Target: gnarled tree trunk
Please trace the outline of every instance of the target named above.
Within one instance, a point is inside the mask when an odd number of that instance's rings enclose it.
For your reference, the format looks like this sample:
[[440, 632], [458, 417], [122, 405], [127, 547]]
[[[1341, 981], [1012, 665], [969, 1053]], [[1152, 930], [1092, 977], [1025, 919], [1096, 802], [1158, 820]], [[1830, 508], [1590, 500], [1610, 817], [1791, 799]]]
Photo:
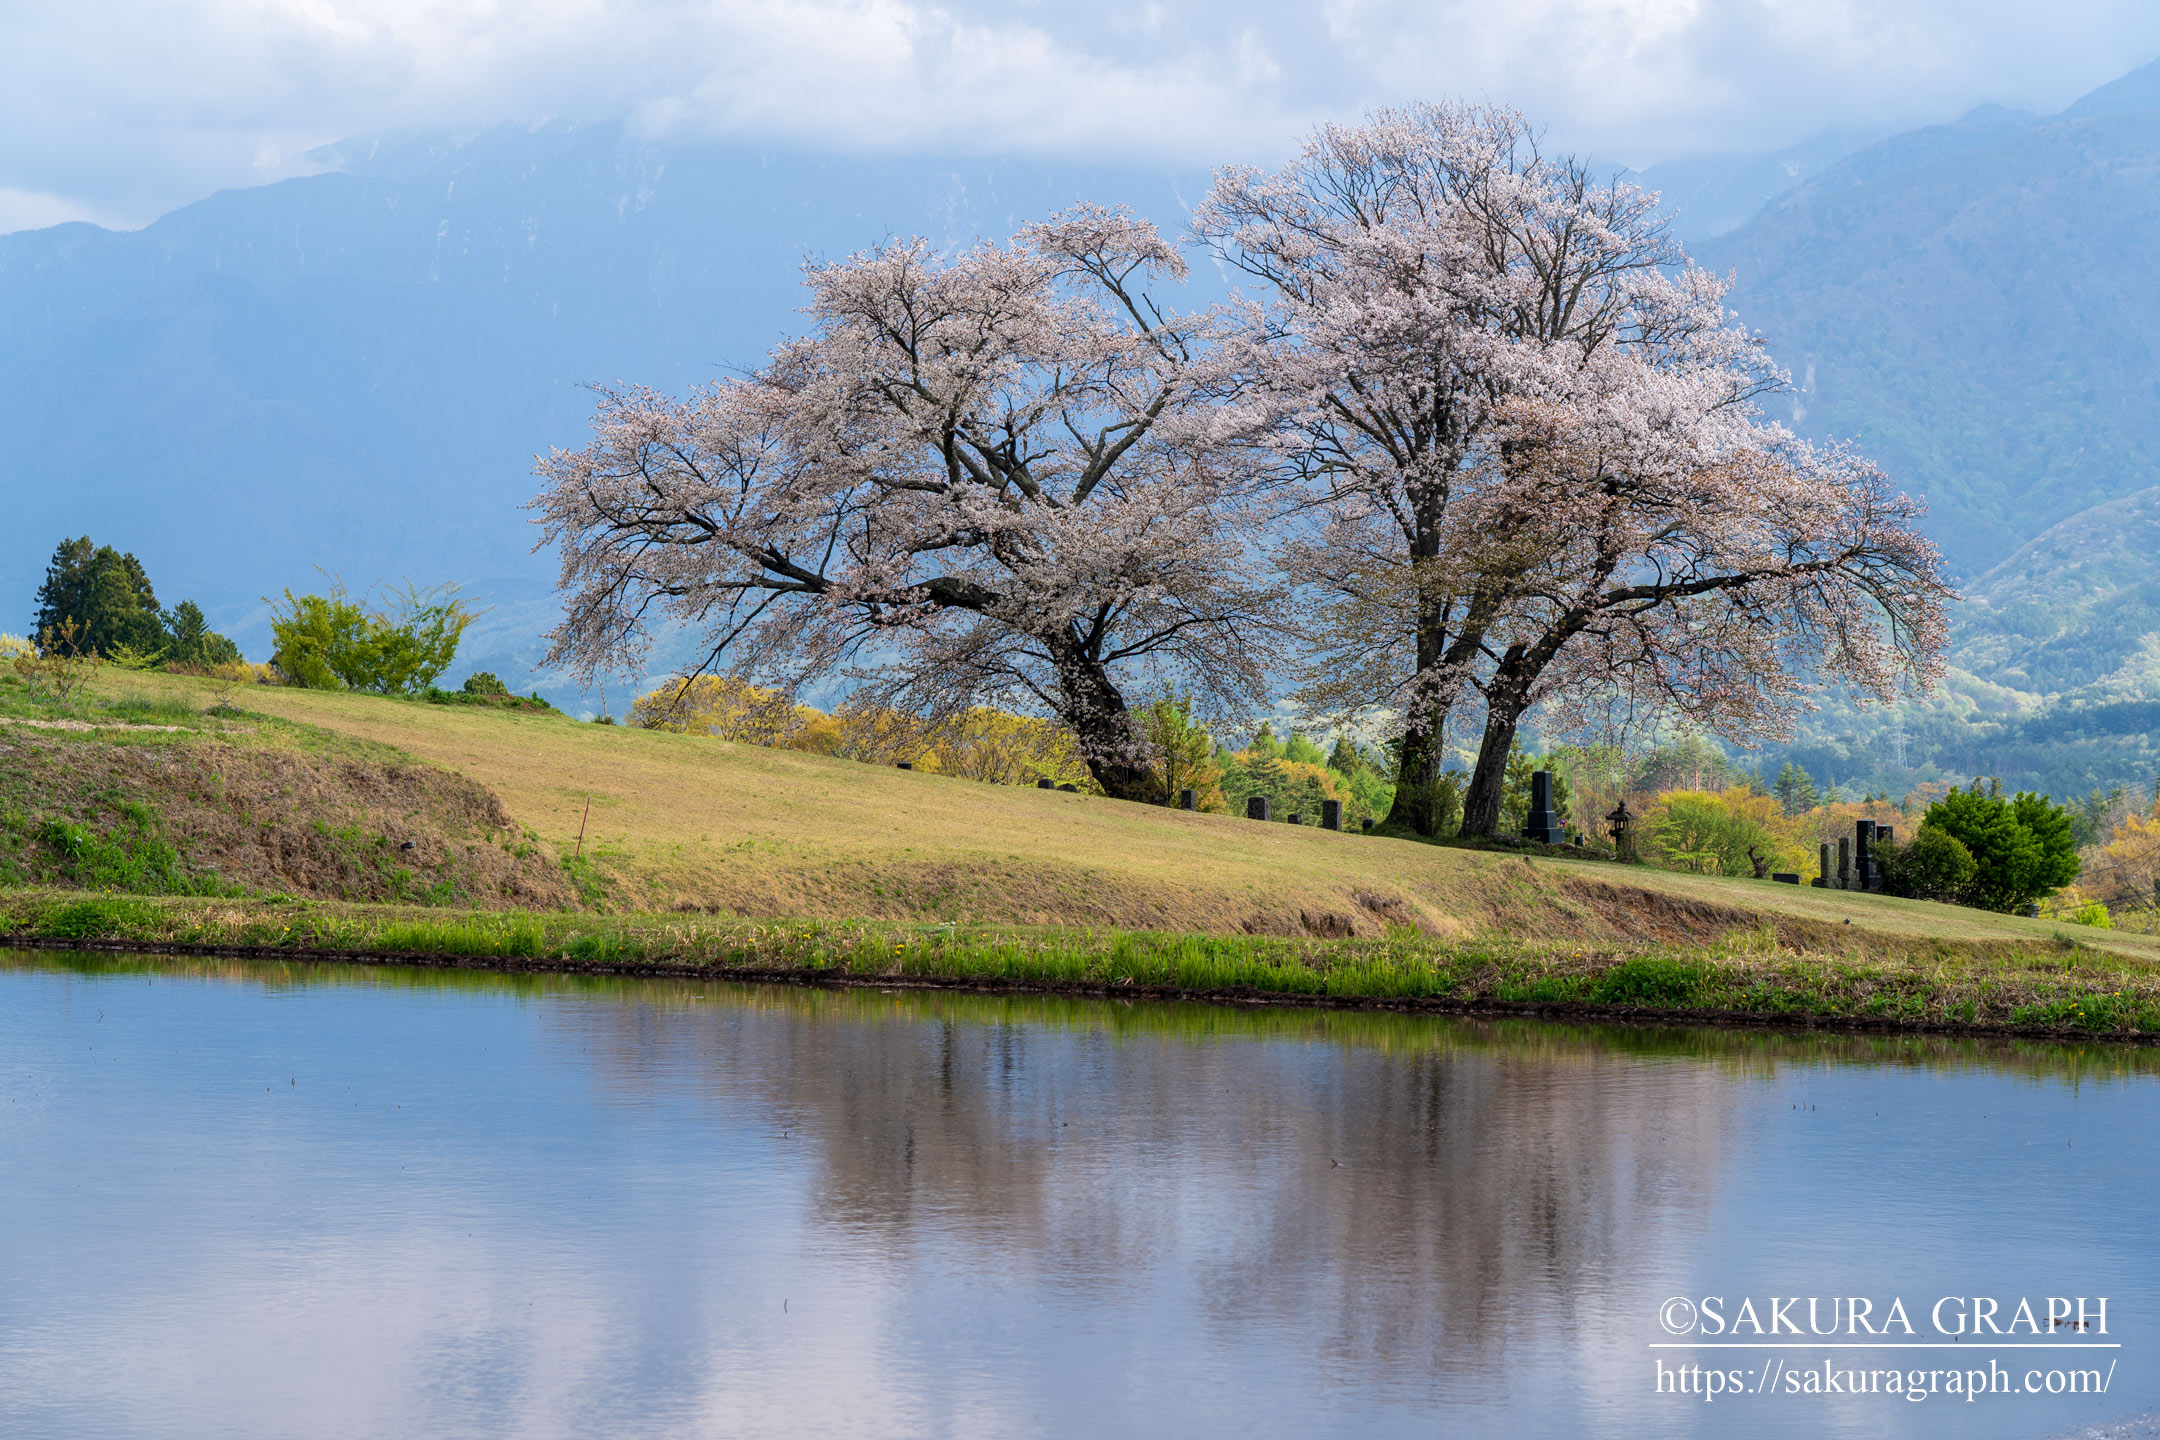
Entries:
[[1060, 716], [1078, 735], [1082, 757], [1094, 779], [1109, 797], [1146, 803], [1159, 801], [1159, 779], [1143, 762], [1143, 754], [1126, 701], [1101, 661], [1080, 641], [1062, 637], [1048, 645], [1059, 682]]

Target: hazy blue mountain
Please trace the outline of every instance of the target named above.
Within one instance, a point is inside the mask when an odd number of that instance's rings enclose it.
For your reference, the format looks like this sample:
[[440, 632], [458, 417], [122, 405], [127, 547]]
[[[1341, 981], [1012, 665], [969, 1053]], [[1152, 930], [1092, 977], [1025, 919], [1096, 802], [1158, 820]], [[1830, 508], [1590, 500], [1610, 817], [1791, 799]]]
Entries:
[[1884, 708], [1828, 707], [1805, 721], [1795, 743], [1766, 752], [1771, 772], [1786, 759], [1798, 760], [1822, 781], [1836, 779], [1850, 788], [1900, 794], [1915, 781], [1995, 775], [2008, 785], [2070, 797], [2120, 783], [2147, 794], [2160, 770], [2160, 485], [2085, 510], [2044, 530], [1968, 585], [1954, 615], [1950, 674], [1937, 696]]
[[0, 529], [0, 629], [25, 630], [42, 565], [61, 536], [84, 532], [140, 555], [167, 603], [192, 595], [257, 658], [269, 649], [259, 596], [315, 584], [319, 565], [360, 586], [385, 578], [464, 581], [492, 608], [467, 653], [521, 684], [553, 612], [551, 570], [522, 514], [534, 452], [580, 442], [595, 380], [679, 389], [754, 364], [798, 323], [800, 263], [913, 233], [947, 244], [997, 234], [1082, 197], [1121, 200], [1178, 225], [1180, 177], [1106, 168], [927, 159], [854, 160], [715, 146], [634, 143], [612, 125], [552, 125], [351, 141], [318, 153], [329, 173], [213, 196], [129, 234], [78, 224], [0, 237], [0, 407], [8, 523]]
[[[1206, 176], [1027, 162], [840, 159], [734, 146], [645, 144], [608, 125], [556, 125], [356, 139], [320, 152], [325, 174], [211, 197], [133, 233], [76, 225], [0, 237], [0, 421], [8, 434], [0, 547], [0, 629], [22, 630], [43, 562], [61, 536], [86, 533], [141, 555], [167, 603], [192, 595], [256, 657], [269, 649], [258, 596], [315, 583], [319, 565], [360, 586], [381, 578], [464, 580], [493, 609], [470, 643], [469, 658], [524, 685], [553, 615], [552, 570], [522, 519], [533, 452], [581, 441], [593, 381], [625, 380], [673, 390], [753, 364], [797, 323], [799, 262], [918, 232], [946, 245], [997, 234], [1077, 198], [1124, 201], [1175, 227]], [[2145, 279], [2160, 212], [2160, 65], [2107, 85], [2052, 118], [1984, 106], [1953, 123], [1884, 138], [1827, 134], [1773, 155], [1690, 159], [1649, 170], [1700, 258], [1737, 276], [1734, 303], [1801, 383], [1789, 414], [1804, 432], [1852, 438], [1933, 507], [1928, 523], [1975, 599], [1958, 619], [1954, 682], [1937, 700], [1891, 712], [1824, 712], [1793, 749], [1825, 778], [1994, 769], [2051, 787], [2150, 774], [2151, 720], [2122, 707], [2160, 704], [2151, 491], [2160, 481], [2160, 295]]]
[[2160, 481], [2160, 371], [2154, 345], [2160, 298], [2143, 273], [2160, 217], [2160, 110], [2139, 107], [2160, 94], [2160, 73], [2149, 67], [2051, 120], [1993, 108], [1861, 149], [1779, 199], [1746, 227], [1693, 247], [1704, 262], [1738, 277], [1732, 303], [1800, 382], [1790, 416], [1805, 433], [1850, 438], [1932, 506], [1927, 525], [1961, 575], [1978, 574], [2051, 522]]
[[1860, 148], [1880, 138], [1877, 133], [1830, 130], [1775, 152], [1692, 156], [1654, 165], [1630, 178], [1660, 193], [1664, 209], [1672, 216], [1673, 233], [1688, 245], [1735, 230], [1753, 220], [1765, 207]]
[[1992, 682], [2054, 700], [2092, 702], [2127, 697], [2160, 699], [2160, 485], [2082, 512], [2047, 529], [1970, 585], [1957, 614], [1957, 658], [1962, 667]]

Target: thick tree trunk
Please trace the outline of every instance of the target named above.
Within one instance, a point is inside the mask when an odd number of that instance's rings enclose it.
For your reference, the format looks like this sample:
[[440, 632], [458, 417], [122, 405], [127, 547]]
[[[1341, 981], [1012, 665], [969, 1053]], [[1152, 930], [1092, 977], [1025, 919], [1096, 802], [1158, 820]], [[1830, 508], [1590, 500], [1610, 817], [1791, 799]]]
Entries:
[[1444, 728], [1459, 687], [1483, 644], [1486, 629], [1496, 608], [1491, 594], [1479, 594], [1467, 605], [1454, 639], [1439, 650], [1447, 635], [1444, 620], [1421, 629], [1419, 637], [1420, 678], [1448, 674], [1456, 677], [1446, 690], [1435, 694], [1405, 733], [1394, 803], [1381, 829], [1392, 834], [1438, 835], [1442, 821], [1439, 784], [1445, 763]]
[[1437, 833], [1441, 822], [1437, 800], [1439, 779], [1443, 769], [1445, 708], [1432, 710], [1405, 730], [1392, 807], [1378, 829], [1385, 834], [1431, 836]]
[[1531, 676], [1518, 673], [1520, 657], [1511, 653], [1487, 689], [1487, 716], [1481, 746], [1465, 799], [1461, 833], [1466, 836], [1494, 838], [1499, 824], [1508, 764], [1522, 713], [1526, 708]]
[[1454, 695], [1435, 692], [1429, 680], [1448, 658], [1450, 622], [1454, 597], [1446, 587], [1432, 583], [1430, 563], [1438, 554], [1440, 496], [1427, 497], [1411, 549], [1412, 567], [1420, 582], [1415, 641], [1417, 671], [1413, 681], [1413, 713], [1405, 729], [1393, 800], [1388, 814], [1378, 827], [1382, 834], [1436, 836], [1441, 826], [1438, 783], [1445, 763], [1444, 730]]
[[1107, 670], [1082, 644], [1065, 640], [1050, 645], [1058, 675], [1064, 720], [1077, 733], [1083, 758], [1093, 778], [1109, 797], [1146, 803], [1159, 800], [1160, 781], [1142, 761], [1142, 752], [1128, 707]]
[[[1431, 837], [1438, 833], [1441, 821], [1438, 804], [1438, 783], [1444, 764], [1444, 731], [1453, 696], [1431, 693], [1420, 695], [1405, 729], [1393, 803], [1380, 828], [1383, 833]], [[1444, 659], [1447, 636], [1447, 611], [1443, 605], [1421, 605], [1417, 638], [1417, 686], [1422, 687]]]

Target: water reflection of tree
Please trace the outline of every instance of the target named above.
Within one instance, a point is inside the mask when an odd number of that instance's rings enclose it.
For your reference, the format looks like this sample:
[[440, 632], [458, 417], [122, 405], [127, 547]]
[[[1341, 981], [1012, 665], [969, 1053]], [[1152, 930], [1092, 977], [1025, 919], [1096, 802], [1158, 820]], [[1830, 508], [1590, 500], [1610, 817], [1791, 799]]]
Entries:
[[1174, 1296], [1223, 1340], [1260, 1328], [1362, 1378], [1406, 1383], [1463, 1377], [1465, 1364], [1503, 1354], [1511, 1338], [1573, 1322], [1634, 1280], [1678, 1271], [1676, 1251], [1708, 1203], [1732, 1080], [1708, 1066], [1640, 1058], [1539, 1028], [1419, 1024], [1433, 1043], [1382, 1047], [1285, 1036], [1279, 1043], [1037, 1022], [901, 998], [779, 992], [742, 1004], [576, 1007], [576, 1028], [606, 1083], [650, 1098], [655, 1083], [698, 1089], [740, 1122], [743, 1107], [816, 1149], [818, 1222], [890, 1263], [938, 1257], [1110, 1304]]

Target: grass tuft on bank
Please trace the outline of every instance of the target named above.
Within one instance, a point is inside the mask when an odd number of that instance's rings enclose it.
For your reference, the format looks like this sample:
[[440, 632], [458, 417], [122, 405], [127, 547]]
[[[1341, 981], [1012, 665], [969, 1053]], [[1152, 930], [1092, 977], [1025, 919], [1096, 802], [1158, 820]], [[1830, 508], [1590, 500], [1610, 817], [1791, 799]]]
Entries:
[[271, 956], [375, 957], [488, 967], [722, 978], [771, 977], [865, 983], [934, 983], [1134, 995], [1685, 1017], [1921, 1029], [1969, 1029], [2126, 1038], [2160, 1036], [2160, 977], [2149, 964], [2074, 943], [1867, 946], [1857, 934], [1846, 949], [1795, 949], [1771, 927], [1733, 929], [1712, 943], [1613, 948], [1510, 940], [1441, 941], [1400, 929], [1383, 937], [1331, 939], [928, 923], [432, 910], [303, 900], [123, 896], [23, 890], [0, 893], [0, 932], [12, 943], [203, 948]]

